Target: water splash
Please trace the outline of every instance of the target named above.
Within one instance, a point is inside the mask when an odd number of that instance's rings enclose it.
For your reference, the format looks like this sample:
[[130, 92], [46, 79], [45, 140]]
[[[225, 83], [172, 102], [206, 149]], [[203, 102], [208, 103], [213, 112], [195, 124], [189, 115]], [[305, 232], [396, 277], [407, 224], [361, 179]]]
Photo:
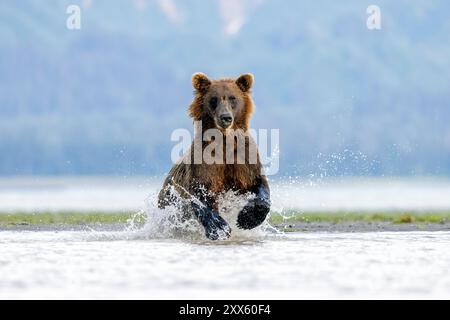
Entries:
[[259, 241], [271, 234], [279, 232], [266, 221], [259, 227], [249, 230], [240, 229], [237, 225], [237, 217], [240, 211], [254, 195], [248, 194], [240, 195], [233, 191], [229, 191], [218, 196], [218, 209], [219, 213], [227, 222], [232, 230], [230, 238], [226, 240], [212, 241], [205, 238], [203, 226], [197, 220], [185, 212], [189, 200], [184, 199], [179, 196], [175, 196], [174, 204], [163, 209], [157, 207], [157, 193], [151, 194], [146, 200], [145, 208], [138, 212], [129, 220], [125, 231], [134, 239], [179, 239], [187, 241], [210, 243], [232, 243], [250, 241]]
[[300, 172], [311, 172], [307, 175], [291, 175], [276, 179], [270, 183], [272, 192], [272, 211], [280, 215], [285, 224], [289, 224], [289, 220], [293, 217], [308, 211], [325, 211], [329, 210], [330, 200], [335, 204], [337, 195], [328, 192], [329, 197], [323, 197], [324, 190], [332, 190], [332, 188], [341, 188], [341, 192], [348, 184], [348, 177], [356, 174], [362, 177], [370, 175], [377, 166], [377, 160], [372, 158], [360, 151], [354, 151], [350, 149], [345, 149], [341, 152], [337, 153], [318, 153], [315, 160], [301, 168]]

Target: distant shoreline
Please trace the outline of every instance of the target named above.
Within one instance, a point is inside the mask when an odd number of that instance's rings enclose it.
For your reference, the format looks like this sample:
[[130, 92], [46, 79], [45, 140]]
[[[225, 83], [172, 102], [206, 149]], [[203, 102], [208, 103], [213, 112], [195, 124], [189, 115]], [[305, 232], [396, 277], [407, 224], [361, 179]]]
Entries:
[[[273, 212], [268, 222], [277, 229], [286, 232], [379, 232], [388, 231], [392, 232], [399, 231], [450, 231], [450, 211], [442, 212], [390, 212], [368, 213], [347, 212], [305, 213], [291, 212], [284, 216]], [[16, 212], [18, 213], [0, 213], [0, 231], [84, 231], [120, 231], [126, 228], [130, 219], [134, 220], [136, 226], [145, 224], [145, 215], [128, 212], [48, 212], [26, 213]]]

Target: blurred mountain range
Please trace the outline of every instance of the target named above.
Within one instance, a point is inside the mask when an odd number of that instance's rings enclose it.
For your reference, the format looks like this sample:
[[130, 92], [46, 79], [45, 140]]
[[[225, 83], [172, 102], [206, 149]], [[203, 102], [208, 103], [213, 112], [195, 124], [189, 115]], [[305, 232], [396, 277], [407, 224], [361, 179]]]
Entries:
[[[192, 98], [191, 74], [200, 70], [214, 78], [251, 72], [255, 75], [254, 98], [256, 106], [252, 128], [280, 128], [280, 174], [321, 175], [450, 175], [450, 1], [379, 0], [376, 4], [381, 8], [382, 30], [368, 30], [366, 9], [373, 1], [223, 0], [129, 0], [42, 1], [38, 0], [20, 0], [0, 2], [0, 175], [47, 174], [161, 174], [171, 166], [170, 151], [176, 142], [170, 141], [170, 133], [177, 128], [192, 128], [186, 112]], [[66, 7], [75, 3], [81, 7], [81, 30], [66, 29]]]

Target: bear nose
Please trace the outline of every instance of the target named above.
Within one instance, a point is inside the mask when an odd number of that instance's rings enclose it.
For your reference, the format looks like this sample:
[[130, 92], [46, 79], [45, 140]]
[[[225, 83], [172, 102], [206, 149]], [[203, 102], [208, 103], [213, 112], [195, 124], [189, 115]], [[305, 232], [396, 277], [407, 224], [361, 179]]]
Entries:
[[232, 116], [227, 114], [225, 115], [221, 115], [220, 118], [221, 122], [228, 124], [232, 122]]

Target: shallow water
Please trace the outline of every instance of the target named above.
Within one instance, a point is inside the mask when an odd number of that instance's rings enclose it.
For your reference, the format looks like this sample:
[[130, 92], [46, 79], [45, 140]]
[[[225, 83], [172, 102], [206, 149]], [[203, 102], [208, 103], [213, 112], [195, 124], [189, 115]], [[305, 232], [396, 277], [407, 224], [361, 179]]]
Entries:
[[[98, 298], [186, 299], [217, 298], [226, 299], [375, 298], [450, 298], [450, 232], [304, 233], [279, 234], [268, 225], [249, 231], [240, 231], [235, 224], [237, 214], [246, 201], [228, 193], [219, 209], [234, 231], [230, 240], [215, 242], [204, 240], [203, 231], [196, 220], [177, 221], [177, 211], [161, 210], [155, 207], [159, 183], [154, 182], [133, 187], [100, 178], [96, 180], [41, 180], [35, 182], [25, 179], [0, 181], [0, 211], [28, 210], [32, 211], [72, 209], [81, 210], [138, 210], [148, 218], [144, 227], [133, 227], [132, 220], [126, 230], [119, 231], [0, 231], [0, 298], [46, 298], [75, 299]], [[287, 208], [336, 210], [340, 208], [377, 210], [381, 208], [450, 209], [448, 194], [450, 182], [424, 181], [412, 182], [379, 180], [375, 181], [354, 180], [314, 184], [285, 181], [272, 184], [273, 209], [281, 211]]]
[[150, 239], [141, 230], [117, 232], [82, 232], [78, 231], [44, 232], [4, 231], [0, 233], [0, 298], [82, 298], [137, 298], [150, 299], [245, 298], [249, 299], [264, 298], [280, 299], [321, 298], [450, 298], [450, 232], [364, 233], [345, 233], [333, 234], [317, 233], [303, 234], [299, 233], [281, 234], [266, 233], [255, 237], [238, 237], [224, 242], [212, 242], [195, 239]]

